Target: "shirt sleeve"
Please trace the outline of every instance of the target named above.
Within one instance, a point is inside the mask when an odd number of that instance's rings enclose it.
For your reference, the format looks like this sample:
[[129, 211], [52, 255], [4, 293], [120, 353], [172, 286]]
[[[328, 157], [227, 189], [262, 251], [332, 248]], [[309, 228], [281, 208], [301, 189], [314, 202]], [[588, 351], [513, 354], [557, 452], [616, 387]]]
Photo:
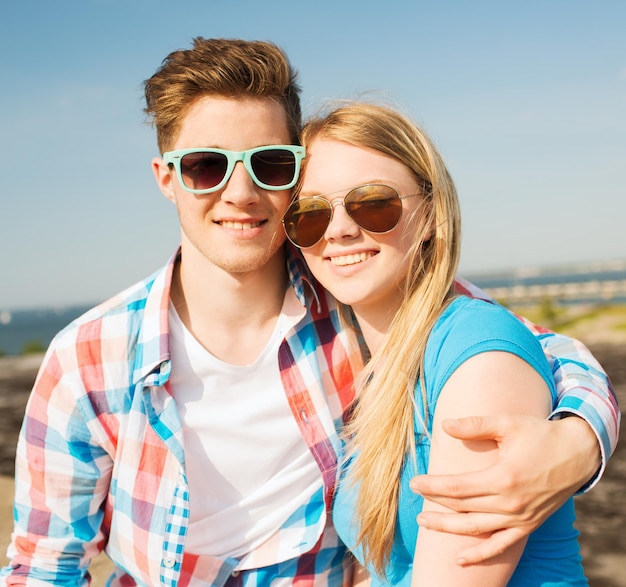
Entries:
[[446, 309], [431, 332], [424, 361], [424, 374], [429, 405], [435, 406], [441, 392], [451, 375], [464, 363], [478, 354], [496, 351], [506, 352], [517, 356], [530, 365], [544, 380], [550, 392], [552, 406], [556, 405], [558, 399], [553, 375], [540, 343], [527, 327], [501, 306], [483, 301], [459, 296]]
[[[521, 316], [515, 316], [531, 330], [540, 341], [553, 373], [558, 397], [558, 403], [550, 417], [555, 420], [568, 415], [576, 415], [584, 419], [590, 426], [598, 439], [602, 459], [601, 466], [594, 477], [580, 491], [586, 492], [599, 481], [605, 470], [608, 459], [613, 453], [617, 444], [621, 416], [616, 396], [608, 376], [588, 349], [581, 342], [536, 325]], [[458, 277], [455, 284], [458, 292], [471, 297], [497, 303], [482, 290], [464, 279]]]
[[104, 543], [103, 520], [112, 464], [108, 451], [94, 437], [96, 418], [81, 390], [80, 378], [76, 372], [63, 372], [55, 350], [50, 350], [44, 360], [28, 403], [18, 443], [15, 474], [14, 531], [8, 553], [11, 563], [0, 572], [0, 585], [25, 584], [83, 586], [89, 584], [87, 570], [91, 559], [100, 552]]

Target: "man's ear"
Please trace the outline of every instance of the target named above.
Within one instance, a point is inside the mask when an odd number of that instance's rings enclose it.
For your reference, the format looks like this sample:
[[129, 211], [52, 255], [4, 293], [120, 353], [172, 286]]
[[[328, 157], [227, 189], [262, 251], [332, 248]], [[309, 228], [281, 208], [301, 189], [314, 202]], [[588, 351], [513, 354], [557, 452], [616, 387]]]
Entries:
[[164, 163], [163, 159], [159, 157], [154, 157], [151, 162], [153, 174], [154, 174], [158, 187], [165, 197], [174, 203], [176, 203], [176, 195], [174, 189], [171, 169]]

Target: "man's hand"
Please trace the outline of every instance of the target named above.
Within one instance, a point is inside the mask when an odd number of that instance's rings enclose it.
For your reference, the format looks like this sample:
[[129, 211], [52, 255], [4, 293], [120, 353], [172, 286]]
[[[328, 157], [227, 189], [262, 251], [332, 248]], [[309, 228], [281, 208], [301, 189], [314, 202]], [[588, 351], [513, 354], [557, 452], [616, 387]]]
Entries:
[[433, 530], [470, 535], [493, 533], [491, 537], [480, 545], [460, 552], [457, 560], [459, 564], [474, 564], [499, 555], [514, 543], [540, 526], [542, 522], [588, 481], [601, 465], [600, 451], [597, 439], [590, 426], [582, 418], [570, 417], [559, 420], [549, 420], [528, 416], [499, 416], [495, 417], [475, 417], [444, 421], [444, 430], [457, 439], [492, 439], [498, 443], [499, 454], [497, 463], [485, 470], [457, 475], [424, 475], [416, 477], [411, 481], [411, 488], [426, 498], [459, 512], [452, 514], [422, 512], [418, 517], [419, 525]]

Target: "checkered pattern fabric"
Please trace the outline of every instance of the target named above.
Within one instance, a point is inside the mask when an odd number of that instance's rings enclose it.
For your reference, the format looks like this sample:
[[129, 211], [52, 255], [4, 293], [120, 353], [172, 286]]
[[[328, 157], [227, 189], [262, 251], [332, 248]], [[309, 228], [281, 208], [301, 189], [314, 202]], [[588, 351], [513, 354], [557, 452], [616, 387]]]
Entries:
[[[302, 305], [302, 318], [281, 344], [278, 358], [287, 399], [304, 438], [318, 464], [324, 481], [323, 490], [293, 514], [272, 538], [246, 557], [246, 570], [237, 571], [238, 560], [194, 555], [184, 550], [189, 514], [189, 499], [180, 419], [169, 386], [170, 363], [167, 322], [170, 285], [176, 254], [162, 271], [85, 314], [57, 335], [47, 353], [28, 404], [18, 446], [16, 464], [15, 529], [9, 551], [10, 564], [0, 572], [0, 586], [87, 585], [89, 561], [104, 548], [118, 567], [108, 583], [112, 587], [167, 585], [189, 586], [342, 585], [350, 581], [351, 561], [330, 523], [328, 514], [337, 477], [337, 463], [341, 448], [338, 432], [352, 400], [354, 374], [361, 368], [364, 345], [346, 315], [342, 321], [334, 301], [315, 286], [296, 250], [290, 250], [288, 265], [294, 289]], [[598, 432], [606, 459], [616, 443], [619, 411], [606, 376], [583, 346], [535, 328], [550, 358], [562, 400], [557, 411], [565, 409], [585, 416]], [[458, 282], [464, 293], [485, 297], [468, 283]]]

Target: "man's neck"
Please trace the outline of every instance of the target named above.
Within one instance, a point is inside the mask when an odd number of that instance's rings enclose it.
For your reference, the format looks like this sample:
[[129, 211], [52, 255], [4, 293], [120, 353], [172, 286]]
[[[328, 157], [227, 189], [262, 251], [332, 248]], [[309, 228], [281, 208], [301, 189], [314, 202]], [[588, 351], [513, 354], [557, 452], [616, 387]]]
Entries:
[[232, 274], [216, 266], [205, 259], [200, 262], [192, 253], [188, 258], [183, 254], [175, 269], [171, 294], [171, 299], [178, 314], [185, 326], [206, 349], [219, 359], [235, 365], [251, 364], [259, 356], [270, 337], [282, 308], [287, 282], [287, 274], [284, 256], [281, 250], [261, 268], [249, 272]]

